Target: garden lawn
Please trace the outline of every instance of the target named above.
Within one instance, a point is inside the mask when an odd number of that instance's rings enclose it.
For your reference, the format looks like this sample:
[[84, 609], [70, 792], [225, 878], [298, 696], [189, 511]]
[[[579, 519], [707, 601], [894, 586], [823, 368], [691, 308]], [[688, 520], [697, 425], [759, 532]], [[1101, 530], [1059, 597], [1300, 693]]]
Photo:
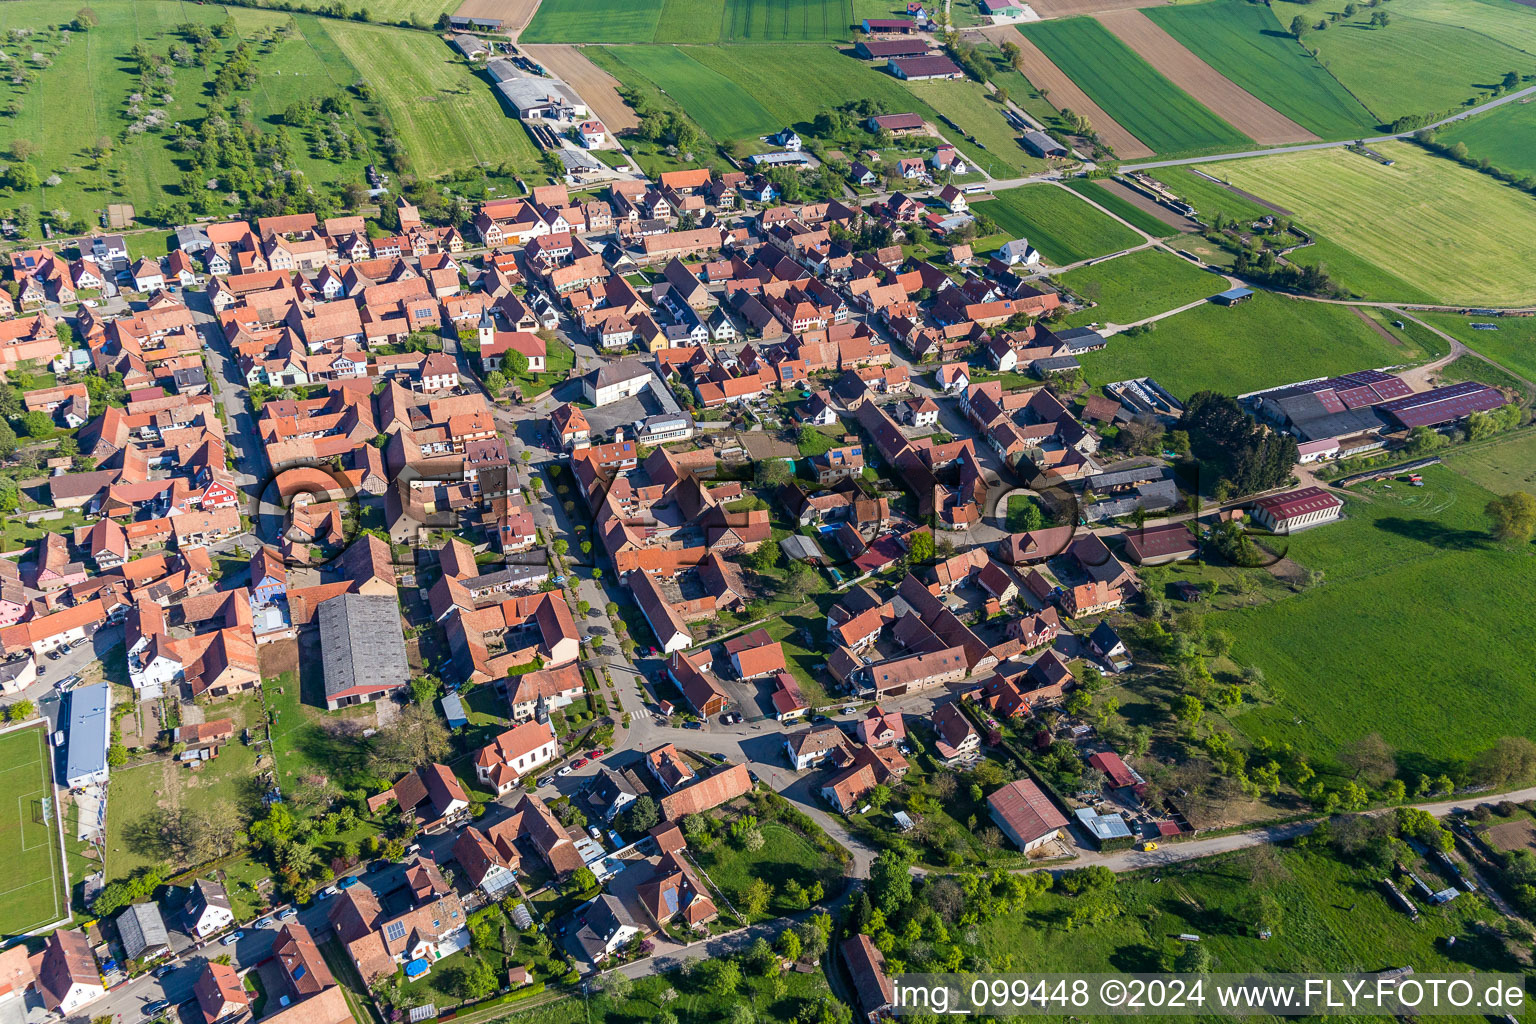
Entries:
[[635, 0], [618, 5], [602, 0], [543, 0], [530, 24], [519, 36], [521, 41], [531, 43], [608, 42], [650, 42], [655, 38], [663, 7], [663, 0]]
[[801, 688], [803, 698], [812, 709], [828, 706], [832, 701], [819, 680], [826, 661], [826, 651], [819, 648], [810, 649], [802, 645], [802, 640], [795, 635], [799, 629], [810, 629], [813, 636], [823, 637], [825, 619], [812, 608], [809, 612], [783, 616], [769, 623], [766, 628], [771, 638], [780, 642], [785, 656], [786, 666]]
[[[0, 781], [4, 784], [5, 799], [0, 801], [0, 852], [10, 866], [7, 879], [0, 883], [0, 936], [20, 935], [70, 916], [70, 894], [66, 887], [58, 825], [59, 806], [55, 800], [49, 761], [53, 754], [46, 723], [0, 735]], [[49, 800], [47, 817], [44, 813], [44, 801]]]
[[994, 199], [972, 204], [972, 208], [997, 223], [1004, 232], [1026, 239], [1040, 251], [1046, 263], [1059, 266], [1109, 254], [1138, 244], [1141, 240], [1134, 232], [1098, 211], [1070, 191], [1047, 184], [1025, 186], [997, 193]]
[[1066, 322], [1072, 326], [1096, 323], [1130, 324], [1150, 316], [1168, 311], [1224, 290], [1224, 280], [1165, 250], [1152, 248], [1134, 252], [1059, 275], [1055, 280], [1080, 296], [1097, 302], [1096, 306], [1068, 316]]
[[[1303, 42], [1317, 49], [1323, 65], [1384, 124], [1404, 115], [1438, 112], [1458, 106], [1465, 100], [1498, 83], [1510, 69], [1526, 75], [1536, 69], [1536, 24], [1528, 9], [1507, 0], [1396, 0], [1384, 10], [1391, 16], [1388, 27], [1376, 30], [1367, 26], [1373, 11], [1360, 4], [1359, 14], [1322, 32], [1307, 31]], [[1276, 0], [1270, 5], [1275, 24], [1271, 27], [1285, 33], [1298, 13], [1310, 24], [1344, 8], [1344, 3], [1305, 4]]]
[[807, 888], [819, 879], [828, 893], [836, 891], [840, 873], [832, 859], [799, 833], [778, 822], [766, 822], [759, 826], [764, 839], [763, 847], [753, 852], [737, 846], [724, 834], [707, 849], [689, 848], [697, 862], [740, 912], [742, 895], [755, 879], [763, 879], [773, 887], [774, 897], [767, 912], [752, 918], [752, 922], [773, 918], [787, 909], [780, 902], [786, 883], [792, 879]]
[[1158, 322], [1152, 332], [1133, 337], [1113, 336], [1107, 348], [1079, 356], [1088, 380], [1095, 385], [1150, 375], [1180, 399], [1205, 389], [1238, 394], [1317, 377], [1422, 361], [1428, 355], [1406, 340], [1400, 346], [1390, 343], [1346, 307], [1288, 299], [1262, 292], [1234, 308], [1207, 304]]
[[[158, 812], [187, 806], [207, 812], [216, 804], [225, 804], [245, 821], [261, 810], [260, 793], [254, 783], [256, 773], [256, 749], [236, 739], [220, 749], [219, 756], [203, 764], [195, 774], [179, 763], [156, 761], [116, 771], [108, 807], [106, 871], [109, 880], [123, 879], [142, 867], [159, 867], [166, 875], [193, 865], [177, 862], [155, 833], [154, 822]], [[259, 698], [251, 693], [218, 703], [209, 718], [228, 717], [233, 720], [237, 738], [248, 727], [260, 727], [262, 712]], [[154, 721], [147, 708], [144, 712], [146, 723]]]
[[779, 127], [779, 120], [754, 98], [753, 94], [712, 68], [700, 63], [694, 56], [705, 51], [695, 48], [686, 49], [668, 46], [637, 46], [608, 49], [608, 53], [635, 72], [647, 78], [685, 109], [706, 133], [718, 140], [727, 141], [770, 134]]
[[546, 370], [541, 373], [512, 374], [512, 378], [525, 398], [532, 398], [549, 390], [556, 384], [567, 379], [574, 364], [574, 353], [570, 346], [558, 337], [546, 339]]
[[1146, 15], [1221, 74], [1284, 115], [1324, 138], [1346, 138], [1377, 129], [1376, 118], [1294, 39], [1275, 30], [1274, 18], [1264, 6], [1237, 0], [1218, 0], [1201, 4], [1147, 8]]
[[539, 166], [538, 151], [523, 126], [503, 111], [494, 91], [433, 34], [340, 21], [316, 21], [363, 76], [378, 97], [410, 159], [412, 170], [420, 176], [435, 176], [467, 167], [495, 167], [504, 163], [527, 171]]
[[[1470, 317], [1452, 313], [1415, 312], [1414, 316], [1463, 342], [1470, 348], [1494, 360], [1501, 365], [1528, 380], [1536, 381], [1536, 318], [1522, 317]], [[1474, 330], [1470, 325], [1474, 323], [1495, 323], [1499, 329], [1495, 331]]]
[[[1008, 176], [1036, 173], [1045, 170], [1045, 161], [1029, 155], [1018, 142], [1019, 135], [1005, 119], [998, 104], [987, 95], [983, 86], [971, 80], [915, 82], [908, 85], [913, 93], [941, 114], [945, 115], [986, 146], [986, 153], [996, 159], [988, 161], [988, 170], [995, 174], [1006, 172]], [[998, 163], [1005, 165], [1005, 169], [995, 168]]]
[[1490, 541], [1483, 507], [1493, 494], [1445, 465], [1423, 469], [1423, 488], [1388, 482], [1359, 486], [1345, 508], [1347, 518], [1278, 542], [1290, 559], [1325, 574], [1325, 582], [1294, 597], [1261, 607], [1209, 616], [1207, 623], [1234, 636], [1233, 661], [1263, 668], [1274, 703], [1243, 713], [1235, 722], [1248, 737], [1290, 743], [1317, 763], [1326, 763], [1344, 744], [1375, 731], [1398, 751], [1399, 764], [1408, 771], [1440, 773], [1502, 735], [1536, 736], [1536, 683], [1529, 670], [1525, 611], [1536, 596], [1536, 562], [1527, 551], [1505, 549]]
[[292, 672], [262, 681], [268, 707], [276, 716], [272, 729], [272, 746], [282, 785], [290, 788], [303, 776], [318, 775], [343, 788], [372, 780], [366, 769], [366, 740], [333, 734], [325, 728], [326, 721], [375, 715], [371, 705], [356, 706], [333, 712], [300, 700], [301, 684]]
[[1448, 144], [1463, 143], [1471, 156], [1476, 159], [1487, 159], [1493, 167], [1504, 170], [1518, 177], [1536, 175], [1536, 105], [1516, 101], [1477, 117], [1449, 126], [1436, 133], [1437, 140]]
[[1215, 164], [1209, 169], [1242, 188], [1293, 211], [1298, 220], [1368, 262], [1449, 303], [1513, 304], [1530, 300], [1529, 278], [1525, 271], [1531, 233], [1536, 230], [1536, 208], [1529, 197], [1476, 172], [1430, 154], [1407, 142], [1378, 143], [1377, 150], [1396, 161], [1391, 168], [1343, 149], [1317, 150]]
[[[981, 955], [995, 970], [1124, 973], [1162, 970], [1161, 957], [1179, 948], [1175, 936], [1196, 933], [1221, 972], [1267, 971], [1332, 972], [1377, 971], [1385, 964], [1412, 963], [1418, 971], [1459, 972], [1502, 958], [1480, 934], [1494, 915], [1483, 900], [1460, 899], [1440, 907], [1423, 907], [1419, 922], [1411, 922], [1384, 898], [1376, 872], [1339, 863], [1326, 853], [1280, 847], [1278, 876], [1256, 878], [1249, 853], [1223, 854], [1167, 869], [1119, 875], [1113, 899], [1119, 911], [1069, 929], [1066, 922], [1078, 902], [1057, 889], [1035, 898], [1022, 909], [984, 921], [975, 927]], [[1261, 890], [1278, 902], [1279, 917], [1270, 939], [1259, 939], [1255, 910]], [[1459, 939], [1448, 951], [1447, 937]]]
[[1069, 188], [1150, 235], [1161, 238], [1170, 238], [1181, 234], [1179, 229], [1154, 216], [1120, 196], [1109, 191], [1097, 182], [1087, 178], [1074, 178], [1064, 184]]
[[1215, 150], [1247, 148], [1251, 141], [1156, 71], [1123, 42], [1092, 18], [1072, 18], [1063, 20], [1022, 24], [1017, 29], [1033, 42], [1108, 115], [1162, 156]]

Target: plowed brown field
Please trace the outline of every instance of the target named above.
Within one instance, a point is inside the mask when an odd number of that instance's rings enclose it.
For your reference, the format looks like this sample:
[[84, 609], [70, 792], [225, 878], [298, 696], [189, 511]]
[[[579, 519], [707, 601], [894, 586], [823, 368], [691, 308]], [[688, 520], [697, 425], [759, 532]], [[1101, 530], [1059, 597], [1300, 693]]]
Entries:
[[1010, 41], [1019, 46], [1021, 53], [1021, 71], [1035, 88], [1048, 91], [1047, 102], [1057, 109], [1068, 109], [1087, 118], [1099, 135], [1113, 148], [1120, 159], [1144, 158], [1153, 155], [1153, 151], [1112, 118], [1087, 96], [1082, 89], [1029, 40], [1009, 25], [985, 32], [995, 42]]
[[503, 29], [515, 41], [520, 33], [532, 19], [538, 8], [540, 0], [465, 0], [455, 12], [455, 16], [472, 18], [501, 19]]
[[1258, 142], [1266, 145], [1318, 141], [1319, 137], [1273, 109], [1216, 71], [1137, 9], [1124, 9], [1095, 14], [1096, 19], [1165, 77], [1241, 132]]

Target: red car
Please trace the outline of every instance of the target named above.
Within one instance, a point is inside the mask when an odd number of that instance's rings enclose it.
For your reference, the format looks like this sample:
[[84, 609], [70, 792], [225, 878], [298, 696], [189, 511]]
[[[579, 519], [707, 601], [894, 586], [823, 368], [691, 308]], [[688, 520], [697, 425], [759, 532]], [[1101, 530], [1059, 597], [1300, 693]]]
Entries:
[[605, 752], [604, 748], [596, 748], [588, 755], [592, 758], [597, 758], [603, 756]]
[[584, 757], [574, 761], [572, 767], [578, 769], [583, 767], [589, 763], [589, 758]]

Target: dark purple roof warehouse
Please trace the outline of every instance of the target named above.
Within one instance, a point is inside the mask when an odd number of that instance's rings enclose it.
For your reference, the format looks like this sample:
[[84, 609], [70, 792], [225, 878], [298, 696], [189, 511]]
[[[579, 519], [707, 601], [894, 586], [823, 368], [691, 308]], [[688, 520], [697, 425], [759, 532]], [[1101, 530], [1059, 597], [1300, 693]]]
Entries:
[[1376, 407], [1380, 410], [1407, 430], [1419, 426], [1435, 426], [1456, 421], [1474, 412], [1486, 412], [1503, 406], [1507, 400], [1495, 389], [1479, 382], [1468, 381], [1392, 400]]

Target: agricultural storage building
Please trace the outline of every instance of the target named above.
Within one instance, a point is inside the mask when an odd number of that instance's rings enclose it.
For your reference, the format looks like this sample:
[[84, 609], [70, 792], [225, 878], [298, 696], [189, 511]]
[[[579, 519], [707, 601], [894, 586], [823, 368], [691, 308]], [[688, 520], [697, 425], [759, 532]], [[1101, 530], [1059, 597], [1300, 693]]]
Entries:
[[890, 60], [888, 68], [895, 77], [909, 81], [919, 81], [941, 79], [959, 79], [963, 77], [963, 71], [949, 58], [942, 56], [920, 56], [907, 58], [894, 58]]
[[1337, 520], [1341, 516], [1344, 503], [1340, 498], [1318, 487], [1309, 487], [1283, 494], [1262, 498], [1255, 502], [1252, 515], [1256, 523], [1276, 534], [1286, 534]]

